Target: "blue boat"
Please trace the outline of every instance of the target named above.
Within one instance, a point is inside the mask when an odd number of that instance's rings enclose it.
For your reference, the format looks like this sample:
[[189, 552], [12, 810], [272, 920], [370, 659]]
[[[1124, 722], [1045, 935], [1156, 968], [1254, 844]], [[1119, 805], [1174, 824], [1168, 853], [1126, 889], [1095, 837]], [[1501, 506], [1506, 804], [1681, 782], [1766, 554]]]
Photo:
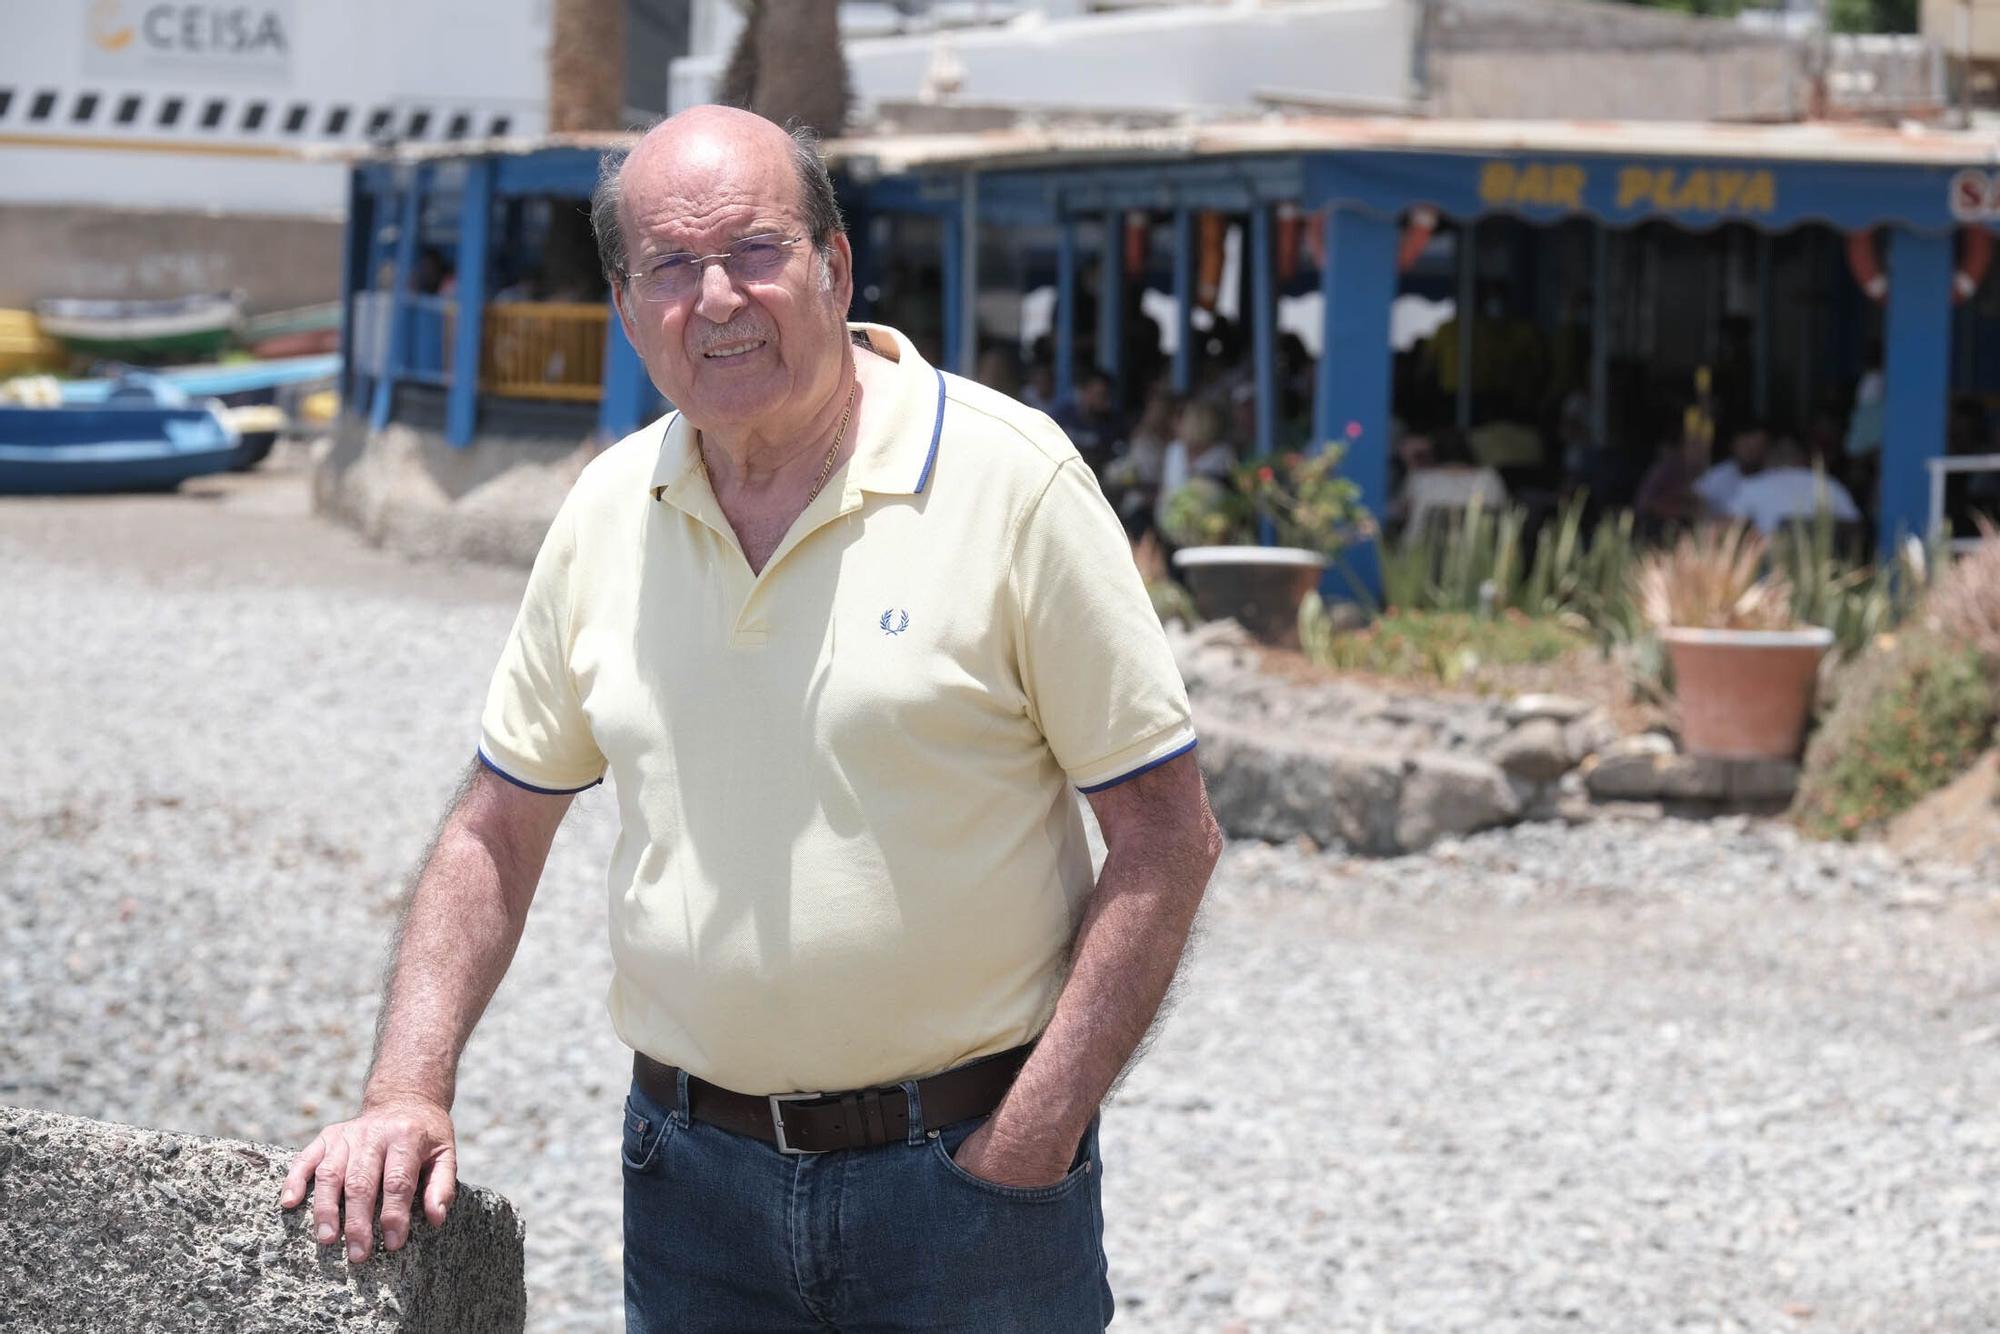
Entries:
[[115, 389], [102, 404], [52, 407], [0, 406], [0, 494], [47, 494], [172, 489], [188, 478], [226, 471], [238, 466], [244, 448], [240, 435], [212, 408], [188, 403], [185, 393], [133, 376]]

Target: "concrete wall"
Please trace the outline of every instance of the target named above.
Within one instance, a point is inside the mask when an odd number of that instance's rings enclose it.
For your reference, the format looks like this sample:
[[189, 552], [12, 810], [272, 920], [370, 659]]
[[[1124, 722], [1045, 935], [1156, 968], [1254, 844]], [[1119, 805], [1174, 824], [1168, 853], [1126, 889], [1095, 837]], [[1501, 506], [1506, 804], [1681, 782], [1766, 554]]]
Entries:
[[[1016, 25], [850, 40], [844, 44], [853, 92], [861, 106], [917, 99], [935, 68], [951, 67], [959, 71], [955, 95], [972, 102], [1124, 109], [1248, 108], [1261, 90], [1332, 92], [1389, 106], [1408, 103], [1414, 8], [1407, 0], [1300, 0], [1279, 6], [1206, 5], [1034, 20]], [[711, 98], [726, 63], [727, 50], [675, 62], [669, 77], [669, 94], [674, 110]]]
[[442, 1229], [418, 1219], [406, 1247], [357, 1267], [311, 1240], [309, 1206], [282, 1213], [275, 1202], [292, 1152], [282, 1147], [159, 1132], [0, 1105], [0, 1327], [44, 1334], [168, 1331], [187, 1334], [512, 1334], [525, 1328], [523, 1227], [504, 1197], [464, 1184]]
[[1439, 52], [1432, 59], [1434, 108], [1447, 117], [1525, 119], [1579, 117], [1649, 121], [1758, 121], [1795, 119], [1806, 113], [1810, 94], [1800, 54], [1789, 46], [1758, 45], [1708, 52], [1684, 50], [1639, 50]]
[[0, 307], [26, 307], [38, 299], [57, 297], [153, 297], [242, 289], [252, 312], [337, 300], [340, 287], [342, 224], [336, 219], [212, 215], [195, 213], [0, 203]]
[[360, 416], [343, 415], [334, 434], [314, 448], [313, 509], [357, 529], [373, 544], [416, 557], [467, 559], [526, 567], [531, 564], [549, 524], [577, 476], [597, 451], [596, 442], [567, 437], [478, 436], [465, 450], [447, 446], [441, 431], [397, 423], [373, 433]]
[[1939, 44], [1954, 57], [1969, 55], [1975, 61], [2000, 61], [2000, 0], [1933, 0], [1921, 0], [1919, 30], [1923, 37]]

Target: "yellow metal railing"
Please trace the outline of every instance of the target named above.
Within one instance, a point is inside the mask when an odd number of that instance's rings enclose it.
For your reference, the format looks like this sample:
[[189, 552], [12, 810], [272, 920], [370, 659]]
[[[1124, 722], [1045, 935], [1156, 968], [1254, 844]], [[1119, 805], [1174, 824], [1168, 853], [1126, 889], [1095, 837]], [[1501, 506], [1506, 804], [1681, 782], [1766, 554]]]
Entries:
[[497, 303], [484, 308], [480, 378], [483, 391], [502, 396], [588, 402], [601, 399], [608, 305], [581, 303]]

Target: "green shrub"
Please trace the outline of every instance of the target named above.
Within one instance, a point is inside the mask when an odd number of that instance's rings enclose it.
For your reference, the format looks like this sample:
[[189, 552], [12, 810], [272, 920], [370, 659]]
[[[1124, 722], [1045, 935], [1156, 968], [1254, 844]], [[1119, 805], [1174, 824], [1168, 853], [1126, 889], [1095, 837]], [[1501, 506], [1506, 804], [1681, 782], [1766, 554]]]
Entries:
[[1254, 458], [1234, 466], [1226, 483], [1210, 477], [1194, 477], [1169, 495], [1160, 526], [1176, 547], [1258, 543], [1260, 525], [1269, 524], [1278, 543], [1331, 556], [1354, 542], [1374, 536], [1374, 522], [1359, 504], [1359, 486], [1339, 473], [1346, 446], [1334, 442], [1317, 453], [1290, 452]]
[[1991, 739], [1996, 715], [1994, 691], [1975, 648], [1920, 631], [1884, 641], [1847, 668], [1836, 703], [1809, 746], [1794, 815], [1807, 832], [1823, 838], [1853, 838], [1874, 831], [1965, 771]]
[[1316, 594], [1309, 594], [1300, 616], [1301, 648], [1318, 664], [1330, 669], [1458, 684], [1472, 677], [1481, 667], [1549, 663], [1590, 645], [1590, 638], [1579, 629], [1552, 618], [1535, 618], [1511, 610], [1489, 619], [1463, 612], [1390, 612], [1362, 628], [1337, 631]]
[[1896, 558], [1880, 563], [1854, 559], [1839, 549], [1832, 516], [1823, 509], [1814, 520], [1792, 522], [1773, 544], [1771, 564], [1785, 576], [1790, 588], [1792, 614], [1800, 624], [1823, 627], [1835, 635], [1835, 654], [1844, 661], [1861, 653], [1880, 636], [1896, 629], [1922, 603], [1930, 584], [1930, 571], [1938, 568], [1949, 555], [1941, 541], [1930, 548], [1908, 542]]
[[1405, 534], [1399, 542], [1378, 547], [1385, 603], [1393, 611], [1467, 613], [1513, 609], [1533, 617], [1568, 617], [1590, 625], [1605, 641], [1627, 636], [1635, 623], [1629, 577], [1637, 555], [1631, 513], [1609, 515], [1586, 537], [1582, 495], [1568, 501], [1541, 534], [1531, 562], [1527, 555], [1527, 512], [1517, 506], [1498, 511], [1474, 504], [1461, 516]]

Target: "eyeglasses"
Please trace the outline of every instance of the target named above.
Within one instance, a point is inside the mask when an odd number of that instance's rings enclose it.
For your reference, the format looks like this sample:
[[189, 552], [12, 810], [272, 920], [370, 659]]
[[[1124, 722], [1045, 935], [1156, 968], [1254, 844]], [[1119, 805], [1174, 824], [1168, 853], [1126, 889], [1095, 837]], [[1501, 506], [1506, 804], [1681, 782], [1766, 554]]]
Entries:
[[726, 274], [734, 281], [765, 281], [777, 275], [785, 266], [790, 248], [802, 243], [804, 239], [775, 233], [742, 238], [718, 254], [700, 255], [690, 252], [677, 252], [657, 257], [644, 272], [624, 274], [636, 295], [644, 300], [663, 303], [681, 300], [699, 290], [705, 264], [719, 260]]

